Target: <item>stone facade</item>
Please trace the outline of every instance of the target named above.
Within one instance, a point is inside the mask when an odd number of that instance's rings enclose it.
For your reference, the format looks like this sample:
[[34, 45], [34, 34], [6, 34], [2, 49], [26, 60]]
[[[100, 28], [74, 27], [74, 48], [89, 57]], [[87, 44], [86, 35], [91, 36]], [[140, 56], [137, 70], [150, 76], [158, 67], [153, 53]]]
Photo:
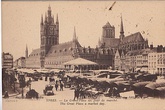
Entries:
[[[113, 50], [108, 48], [102, 47], [90, 48], [90, 46], [86, 47], [82, 47], [79, 42], [76, 35], [76, 30], [74, 29], [73, 39], [71, 41], [64, 43], [59, 44], [59, 24], [58, 17], [57, 15], [56, 22], [54, 22], [54, 18], [51, 14], [51, 9], [49, 5], [48, 10], [48, 15], [45, 15], [45, 19], [44, 21], [42, 16], [41, 19], [41, 25], [40, 23], [41, 29], [41, 37], [40, 35], [41, 41], [40, 48], [33, 50], [31, 54], [26, 59], [26, 67], [29, 68], [64, 68], [63, 65], [63, 63], [80, 57], [88, 60], [93, 61], [99, 64], [99, 66], [94, 69], [100, 69], [98, 68], [104, 69], [108, 68], [108, 67], [113, 65]], [[110, 37], [114, 37], [115, 32], [110, 35], [112, 36]], [[28, 52], [28, 50], [24, 51], [27, 52]], [[114, 30], [114, 26], [112, 29]]]
[[2, 68], [8, 69], [13, 68], [13, 56], [9, 53], [4, 53], [3, 51], [2, 56]]
[[149, 53], [148, 58], [148, 70], [149, 72], [154, 74], [165, 75], [165, 52], [151, 52], [153, 53]]
[[17, 68], [25, 68], [26, 66], [26, 62], [25, 57], [22, 57], [18, 58], [18, 59], [14, 61], [14, 67]]
[[148, 71], [149, 73], [163, 75], [165, 74], [165, 52], [164, 48], [160, 49], [158, 48], [161, 46], [155, 47], [154, 48], [152, 44], [150, 47], [150, 48], [138, 50], [131, 51], [127, 52], [124, 54], [122, 54], [122, 50], [117, 50], [116, 52], [114, 62], [115, 60], [115, 69], [123, 70], [127, 72], [129, 71], [134, 72], [139, 71], [137, 70], [144, 71]]
[[105, 25], [103, 27], [103, 33], [101, 39], [98, 44], [101, 47], [103, 47], [111, 49], [116, 52], [117, 49], [122, 50], [127, 52], [130, 51], [139, 50], [148, 48], [148, 40], [143, 38], [143, 37], [140, 32], [137, 32], [133, 34], [126, 36], [124, 35], [124, 31], [123, 22], [121, 18], [121, 23], [120, 34], [119, 38], [115, 38], [115, 30], [114, 26], [111, 26], [109, 22]]

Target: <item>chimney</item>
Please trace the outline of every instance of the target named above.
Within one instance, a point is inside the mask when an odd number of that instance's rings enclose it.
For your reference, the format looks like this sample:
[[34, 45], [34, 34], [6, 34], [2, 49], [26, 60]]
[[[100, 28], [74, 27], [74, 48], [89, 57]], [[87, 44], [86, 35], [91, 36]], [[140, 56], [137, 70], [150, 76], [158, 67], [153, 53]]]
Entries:
[[164, 46], [160, 45], [160, 52], [163, 52], [163, 47]]
[[158, 53], [161, 52], [161, 46], [159, 44], [157, 47], [157, 51]]
[[153, 44], [151, 44], [150, 47], [151, 51], [153, 48]]
[[165, 52], [165, 47], [163, 47], [163, 52]]

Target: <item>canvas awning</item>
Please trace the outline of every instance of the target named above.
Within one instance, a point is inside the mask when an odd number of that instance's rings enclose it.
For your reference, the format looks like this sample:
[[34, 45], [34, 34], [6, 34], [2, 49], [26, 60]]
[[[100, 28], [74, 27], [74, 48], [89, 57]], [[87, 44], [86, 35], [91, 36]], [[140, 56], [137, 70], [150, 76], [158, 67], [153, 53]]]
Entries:
[[31, 73], [35, 73], [35, 71], [31, 69], [17, 69], [18, 72]]
[[66, 65], [99, 65], [96, 63], [82, 58], [78, 58], [73, 60], [72, 60], [65, 63], [63, 64]]
[[47, 69], [34, 69], [38, 72], [43, 73], [48, 73], [50, 71]]

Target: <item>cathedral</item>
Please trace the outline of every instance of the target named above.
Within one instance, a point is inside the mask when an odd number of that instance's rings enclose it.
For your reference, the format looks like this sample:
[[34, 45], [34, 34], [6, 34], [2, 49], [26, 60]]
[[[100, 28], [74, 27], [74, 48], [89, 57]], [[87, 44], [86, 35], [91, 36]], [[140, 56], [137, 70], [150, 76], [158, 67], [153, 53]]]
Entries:
[[108, 21], [103, 27], [103, 31], [101, 40], [99, 40], [98, 45], [101, 47], [110, 48], [114, 50], [118, 49], [121, 50], [125, 51], [125, 52], [137, 50], [148, 48], [148, 42], [147, 38], [146, 41], [141, 34], [140, 32], [135, 33], [127, 36], [124, 35], [124, 30], [122, 17], [121, 17], [120, 34], [119, 38], [115, 38], [115, 27], [110, 25], [110, 24]]
[[[76, 31], [74, 27], [73, 38], [72, 40], [65, 43], [59, 43], [59, 21], [58, 16], [57, 14], [56, 21], [54, 21], [54, 17], [51, 12], [51, 8], [49, 5], [47, 12], [46, 16], [45, 14], [45, 18], [44, 20], [42, 15], [41, 17], [40, 30], [40, 48], [36, 49], [35, 49], [31, 52], [29, 56], [28, 57], [28, 52], [27, 47], [25, 52], [26, 62], [26, 68], [64, 68], [64, 67], [63, 63], [80, 57], [97, 63], [99, 65], [91, 68], [90, 69], [106, 69], [111, 66], [112, 67], [114, 67], [114, 60], [115, 54], [117, 50], [121, 50], [125, 52], [141, 49], [148, 48], [148, 41], [143, 38], [140, 32], [126, 36], [124, 35], [124, 31], [122, 17], [121, 19], [121, 23], [120, 34], [119, 38], [115, 38], [115, 27], [110, 25], [108, 21], [102, 28], [103, 31], [102, 36], [98, 43], [98, 47], [97, 45], [96, 48], [91, 48], [90, 46], [86, 47], [82, 47], [77, 38]], [[87, 66], [83, 68], [85, 69], [89, 69], [88, 66]]]

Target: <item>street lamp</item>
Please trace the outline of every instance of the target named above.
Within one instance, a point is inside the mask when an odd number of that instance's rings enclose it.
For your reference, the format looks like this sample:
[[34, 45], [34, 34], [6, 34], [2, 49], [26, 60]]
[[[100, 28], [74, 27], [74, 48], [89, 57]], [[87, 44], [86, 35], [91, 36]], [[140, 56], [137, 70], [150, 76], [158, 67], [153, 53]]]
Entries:
[[25, 77], [24, 74], [20, 74], [19, 83], [20, 81], [20, 88], [22, 88], [22, 97], [23, 99], [24, 95], [23, 93], [24, 93], [23, 89], [26, 85], [25, 81]]

